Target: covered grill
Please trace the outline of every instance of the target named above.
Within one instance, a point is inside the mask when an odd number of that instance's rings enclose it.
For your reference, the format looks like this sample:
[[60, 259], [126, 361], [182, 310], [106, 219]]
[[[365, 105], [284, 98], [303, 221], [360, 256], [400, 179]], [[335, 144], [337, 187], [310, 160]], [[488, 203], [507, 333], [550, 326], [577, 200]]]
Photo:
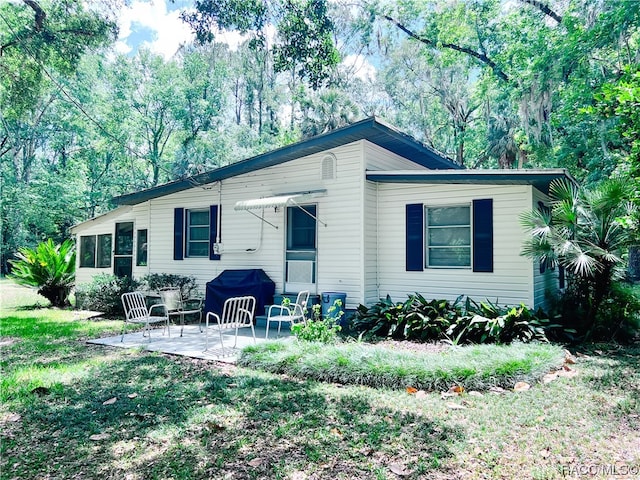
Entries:
[[206, 284], [205, 307], [205, 312], [214, 312], [220, 314], [224, 303], [226, 299], [233, 297], [250, 295], [256, 297], [256, 315], [263, 315], [265, 312], [265, 306], [272, 304], [275, 290], [275, 284], [265, 272], [261, 269], [245, 269], [241, 270], [225, 270], [214, 279]]

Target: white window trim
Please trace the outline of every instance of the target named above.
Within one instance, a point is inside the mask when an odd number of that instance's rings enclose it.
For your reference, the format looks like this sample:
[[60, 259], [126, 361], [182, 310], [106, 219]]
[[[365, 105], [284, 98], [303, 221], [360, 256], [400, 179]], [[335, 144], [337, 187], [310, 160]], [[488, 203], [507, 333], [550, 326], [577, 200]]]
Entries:
[[[101, 268], [99, 269], [111, 268], [113, 264], [112, 251], [113, 253], [113, 235], [110, 233], [103, 234], [80, 235], [79, 257], [78, 268]], [[82, 265], [82, 255], [83, 251], [82, 247], [83, 245], [82, 238], [88, 238], [90, 237], [94, 237], [93, 258], [93, 265]], [[111, 245], [109, 251], [109, 256], [110, 260], [109, 265], [105, 266], [98, 266], [99, 258], [99, 253], [103, 253], [100, 248], [100, 237], [104, 237], [106, 236], [111, 237], [110, 241]]]
[[[185, 258], [208, 258], [210, 254], [198, 255], [190, 255], [190, 243], [206, 243], [206, 251], [209, 251], [210, 238], [209, 238], [211, 226], [210, 212], [208, 208], [194, 208], [192, 209], [185, 209], [186, 213], [186, 217], [185, 254]], [[191, 240], [190, 236], [191, 232], [191, 213], [203, 213], [207, 213], [209, 220], [206, 226], [207, 230], [207, 240]], [[196, 225], [196, 227], [204, 227], [204, 225]]]
[[[443, 204], [439, 205], [424, 205], [424, 260], [425, 268], [429, 269], [466, 270], [471, 270], [473, 267], [473, 205], [471, 201], [470, 203]], [[431, 247], [429, 244], [429, 230], [428, 213], [429, 209], [444, 208], [456, 208], [459, 207], [469, 207], [469, 225], [452, 225], [444, 227], [430, 227], [433, 228], [450, 228], [461, 227], [469, 228], [469, 235], [470, 239], [468, 247], [469, 249], [469, 265], [453, 266], [455, 265], [429, 265], [429, 253], [430, 249], [445, 248], [454, 248], [451, 246], [435, 246]], [[467, 248], [466, 244], [464, 247]]]

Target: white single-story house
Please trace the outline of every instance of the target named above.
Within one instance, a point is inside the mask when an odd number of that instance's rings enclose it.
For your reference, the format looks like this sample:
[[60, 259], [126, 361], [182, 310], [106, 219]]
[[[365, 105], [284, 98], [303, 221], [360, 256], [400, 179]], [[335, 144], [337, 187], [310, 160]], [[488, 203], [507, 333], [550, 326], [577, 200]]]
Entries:
[[455, 298], [463, 293], [476, 300], [489, 299], [504, 304], [546, 305], [548, 294], [558, 292], [559, 272], [545, 269], [519, 254], [525, 235], [518, 215], [544, 204], [552, 180], [570, 177], [565, 170], [468, 170], [376, 118], [372, 118], [208, 172], [115, 198], [119, 208], [74, 226], [71, 231], [77, 238], [77, 284], [88, 283], [98, 272], [138, 278], [150, 273], [193, 275], [202, 287], [224, 270], [262, 268], [276, 284], [276, 293], [294, 293], [304, 289], [319, 294], [326, 291], [346, 293], [349, 310], [361, 303], [369, 305], [388, 294], [396, 301], [403, 301], [409, 293], [419, 292], [427, 298]]

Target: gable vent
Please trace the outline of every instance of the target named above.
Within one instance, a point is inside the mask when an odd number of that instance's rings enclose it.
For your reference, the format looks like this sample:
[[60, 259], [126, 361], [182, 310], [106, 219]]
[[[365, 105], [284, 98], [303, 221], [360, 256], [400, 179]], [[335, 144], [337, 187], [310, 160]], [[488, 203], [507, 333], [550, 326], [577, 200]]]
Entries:
[[321, 163], [321, 180], [332, 180], [336, 178], [336, 159], [335, 155], [331, 154], [327, 154], [322, 158]]

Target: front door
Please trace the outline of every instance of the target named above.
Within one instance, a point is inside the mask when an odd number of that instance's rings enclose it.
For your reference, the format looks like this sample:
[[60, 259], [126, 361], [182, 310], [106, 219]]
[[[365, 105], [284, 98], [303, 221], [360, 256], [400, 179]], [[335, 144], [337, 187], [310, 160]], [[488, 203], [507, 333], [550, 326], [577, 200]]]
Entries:
[[133, 253], [133, 235], [134, 231], [133, 222], [123, 222], [121, 223], [116, 223], [115, 238], [114, 261], [114, 274], [118, 277], [132, 277]]
[[316, 219], [317, 213], [317, 205], [307, 205], [287, 207], [286, 218], [286, 230], [287, 236], [286, 240], [285, 277], [285, 293], [296, 293], [302, 290], [308, 290], [312, 293], [316, 293], [317, 225]]

